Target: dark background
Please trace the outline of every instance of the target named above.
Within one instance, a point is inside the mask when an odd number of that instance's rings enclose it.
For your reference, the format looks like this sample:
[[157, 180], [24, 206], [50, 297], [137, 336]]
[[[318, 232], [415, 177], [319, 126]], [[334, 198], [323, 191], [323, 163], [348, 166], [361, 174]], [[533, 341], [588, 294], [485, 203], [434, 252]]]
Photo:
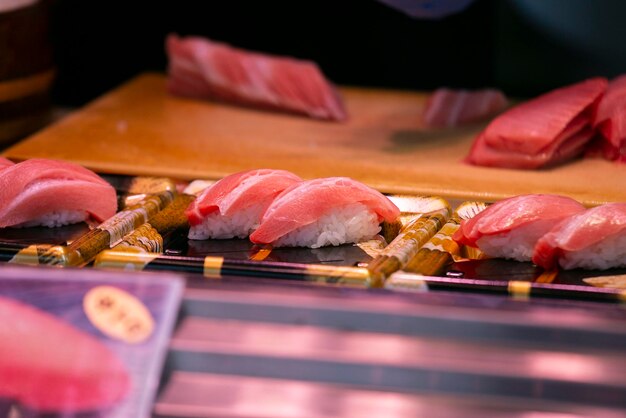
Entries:
[[[501, 88], [510, 96], [526, 97], [594, 75], [615, 76], [623, 69], [621, 52], [608, 48], [596, 54], [597, 44], [583, 45], [579, 38], [568, 35], [568, 30], [599, 32], [608, 29], [610, 39], [626, 39], [626, 18], [610, 10], [626, 11], [626, 2], [618, 0], [585, 0], [599, 16], [584, 10], [573, 17], [570, 27], [556, 31], [523, 6], [533, 0], [477, 0], [463, 12], [440, 20], [421, 20], [411, 18], [374, 0], [254, 1], [177, 1], [115, 0], [103, 1], [51, 0], [51, 36], [58, 75], [53, 92], [53, 100], [60, 105], [79, 106], [144, 71], [165, 71], [167, 63], [163, 45], [165, 36], [172, 31], [181, 35], [199, 35], [247, 49], [313, 60], [318, 63], [328, 78], [338, 84], [398, 88], [420, 90], [443, 86], [473, 88], [491, 86]], [[562, 21], [583, 3], [579, 0], [534, 0]], [[619, 18], [618, 33], [607, 21], [611, 16]]]

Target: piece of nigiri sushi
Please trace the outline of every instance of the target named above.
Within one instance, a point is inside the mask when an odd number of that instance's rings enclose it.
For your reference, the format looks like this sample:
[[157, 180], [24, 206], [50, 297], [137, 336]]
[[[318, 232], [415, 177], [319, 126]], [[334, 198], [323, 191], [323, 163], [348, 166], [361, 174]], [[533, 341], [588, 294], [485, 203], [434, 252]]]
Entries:
[[534, 263], [547, 269], [554, 268], [557, 264], [566, 269], [582, 268], [587, 269], [605, 269], [619, 267], [626, 267], [626, 203], [611, 203], [592, 208], [566, 218], [541, 238], [537, 242], [532, 259]]
[[112, 186], [93, 172], [79, 165], [61, 161], [42, 159], [32, 159], [19, 163], [10, 165], [0, 170], [0, 227], [13, 227], [43, 225], [51, 227], [84, 221], [91, 217], [97, 221], [102, 221], [114, 215], [117, 209], [116, 192]]
[[530, 261], [535, 245], [540, 238], [559, 222], [566, 217], [585, 211], [584, 206], [569, 197], [541, 194], [530, 194], [517, 196], [494, 203], [476, 216], [468, 220], [463, 220], [453, 239], [459, 243], [478, 248], [487, 255], [493, 257], [511, 258], [521, 261]]
[[131, 386], [130, 377], [124, 365], [108, 348], [93, 337], [60, 320], [51, 314], [26, 304], [0, 296], [0, 342], [0, 398], [15, 403], [28, 410], [40, 413], [49, 413], [58, 412], [60, 416], [75, 416], [75, 414], [110, 407], [125, 397]]
[[272, 244], [276, 246], [303, 246], [315, 248], [330, 245], [338, 245], [349, 242], [358, 242], [375, 236], [380, 230], [381, 221], [393, 222], [400, 214], [399, 209], [387, 198], [379, 192], [361, 183], [346, 177], [333, 177], [306, 181], [293, 185], [278, 196], [264, 214], [260, 226], [250, 237], [251, 242], [262, 244]]
[[287, 188], [303, 180], [294, 174], [285, 170], [257, 169], [237, 173], [227, 176], [206, 189], [191, 204], [185, 212], [190, 224], [189, 238], [197, 240], [212, 238], [224, 239], [236, 237], [243, 238], [248, 236], [259, 224], [262, 215], [277, 195]]

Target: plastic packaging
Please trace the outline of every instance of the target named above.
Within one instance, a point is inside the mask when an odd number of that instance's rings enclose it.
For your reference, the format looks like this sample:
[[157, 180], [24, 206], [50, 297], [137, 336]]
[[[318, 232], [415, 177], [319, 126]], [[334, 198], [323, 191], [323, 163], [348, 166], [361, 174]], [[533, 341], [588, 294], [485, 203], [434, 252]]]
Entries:
[[99, 271], [88, 269], [57, 269], [45, 267], [4, 266], [0, 272], [0, 417], [105, 417], [118, 418], [150, 416], [170, 335], [177, 315], [184, 282], [178, 275]]

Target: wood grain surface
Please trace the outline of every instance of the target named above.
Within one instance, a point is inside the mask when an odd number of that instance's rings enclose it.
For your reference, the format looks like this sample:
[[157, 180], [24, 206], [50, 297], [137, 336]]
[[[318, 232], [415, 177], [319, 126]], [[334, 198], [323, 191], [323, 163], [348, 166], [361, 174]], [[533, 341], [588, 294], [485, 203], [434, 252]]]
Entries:
[[263, 167], [290, 170], [305, 178], [332, 176], [348, 176], [366, 183], [384, 192], [442, 196], [457, 199], [495, 200], [522, 193], [556, 193], [570, 196], [588, 205], [612, 201], [626, 201], [626, 166], [595, 159], [579, 160], [551, 169], [528, 171], [478, 167], [465, 164], [463, 159], [481, 126], [444, 130], [429, 130], [421, 127], [420, 116], [427, 96], [423, 93], [353, 88], [341, 88], [350, 117], [347, 123], [314, 121], [303, 117], [170, 96], [165, 89], [165, 75], [145, 73], [53, 125], [4, 151], [2, 155], [17, 160], [38, 157], [63, 159], [78, 163], [102, 173], [169, 176], [181, 179], [218, 178], [240, 170]]

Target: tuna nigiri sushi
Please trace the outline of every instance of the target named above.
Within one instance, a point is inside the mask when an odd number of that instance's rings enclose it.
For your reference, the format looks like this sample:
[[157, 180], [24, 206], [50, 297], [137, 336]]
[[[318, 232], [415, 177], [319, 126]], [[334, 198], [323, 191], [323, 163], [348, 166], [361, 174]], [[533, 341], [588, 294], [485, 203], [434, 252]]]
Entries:
[[303, 246], [315, 248], [330, 245], [338, 245], [349, 242], [358, 242], [375, 236], [380, 230], [380, 223], [384, 220], [392, 223], [400, 214], [399, 209], [386, 197], [377, 191], [361, 183], [346, 177], [332, 177], [307, 181], [296, 184], [282, 192], [273, 202], [266, 211], [259, 227], [250, 237], [251, 242], [262, 244], [271, 244], [275, 246]]
[[462, 221], [460, 227], [452, 238], [459, 243], [478, 248], [489, 256], [515, 259], [521, 261], [530, 261], [535, 245], [540, 238], [559, 222], [567, 217], [585, 211], [584, 206], [570, 198], [562, 196], [537, 194], [518, 196], [503, 200], [495, 203], [471, 219]]
[[592, 208], [568, 217], [558, 224], [537, 242], [532, 259], [534, 263], [547, 269], [551, 269], [558, 265], [565, 269], [583, 268], [588, 269], [604, 269], [620, 267], [626, 267], [626, 203], [611, 203]]
[[130, 377], [123, 363], [105, 346], [96, 339], [48, 313], [29, 305], [0, 296], [0, 342], [0, 398], [19, 405], [29, 411], [40, 413], [49, 413], [58, 412], [60, 416], [74, 416], [78, 413], [89, 412], [109, 407], [123, 399], [129, 391], [131, 384]]
[[259, 225], [261, 217], [277, 195], [290, 186], [301, 181], [299, 177], [292, 173], [284, 170], [258, 169], [236, 173], [225, 177], [203, 191], [192, 203], [185, 212], [190, 224], [189, 238], [196, 240], [215, 238], [221, 239], [237, 237], [245, 238]]
[[51, 227], [80, 222], [91, 218], [96, 221], [102, 221], [114, 215], [117, 209], [116, 192], [112, 186], [90, 170], [75, 164], [61, 161], [42, 159], [33, 159], [7, 166], [0, 168], [0, 228], [42, 225]]

